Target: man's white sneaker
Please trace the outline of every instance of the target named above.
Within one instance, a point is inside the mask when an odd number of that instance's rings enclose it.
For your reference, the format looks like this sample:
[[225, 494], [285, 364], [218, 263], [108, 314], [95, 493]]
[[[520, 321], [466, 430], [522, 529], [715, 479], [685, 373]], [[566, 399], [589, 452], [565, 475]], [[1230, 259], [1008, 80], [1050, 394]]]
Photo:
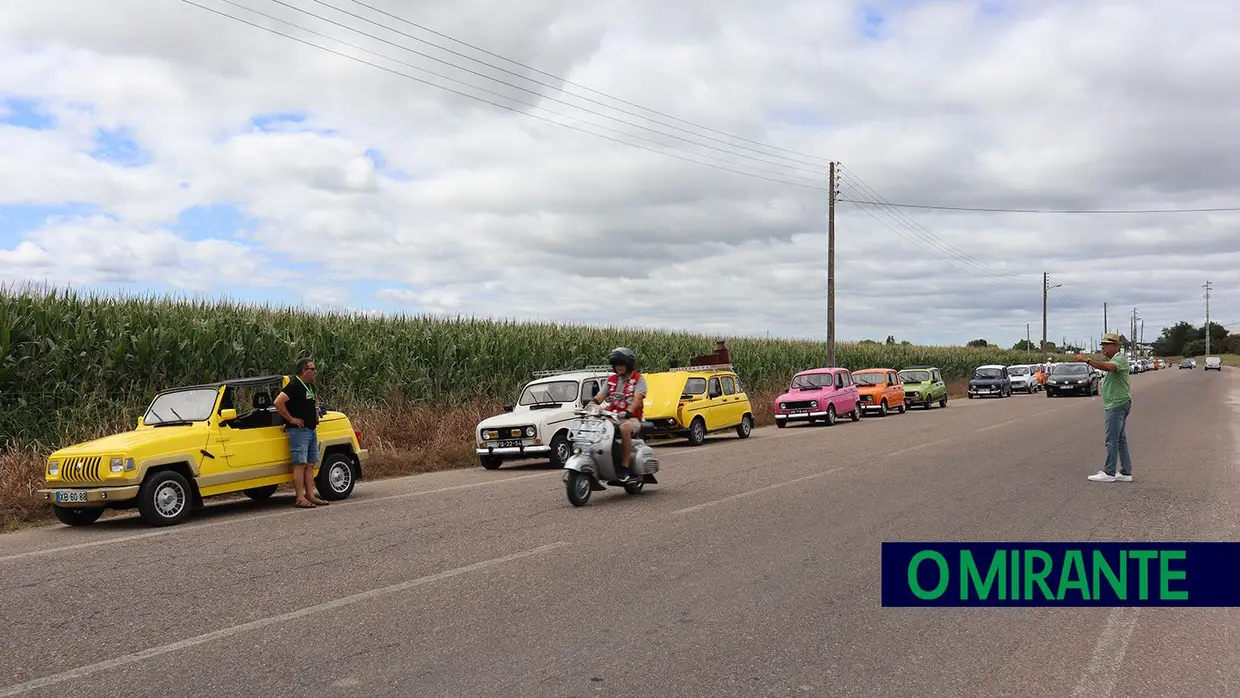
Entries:
[[1133, 482], [1133, 476], [1129, 475], [1118, 474], [1114, 477], [1116, 481], [1125, 482]]
[[1116, 476], [1110, 475], [1100, 470], [1100, 471], [1087, 477], [1090, 481], [1101, 482], [1112, 482], [1116, 481]]

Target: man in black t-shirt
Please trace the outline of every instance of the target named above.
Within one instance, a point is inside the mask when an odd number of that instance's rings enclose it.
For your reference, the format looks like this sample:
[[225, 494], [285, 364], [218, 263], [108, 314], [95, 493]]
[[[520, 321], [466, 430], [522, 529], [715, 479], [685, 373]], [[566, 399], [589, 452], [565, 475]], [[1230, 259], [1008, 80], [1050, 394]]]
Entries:
[[317, 372], [313, 359], [301, 359], [298, 364], [296, 373], [274, 401], [275, 410], [286, 420], [285, 432], [289, 440], [296, 495], [295, 507], [310, 508], [329, 503], [317, 495], [313, 475], [314, 468], [319, 462], [320, 456], [317, 435], [318, 413], [313, 386]]

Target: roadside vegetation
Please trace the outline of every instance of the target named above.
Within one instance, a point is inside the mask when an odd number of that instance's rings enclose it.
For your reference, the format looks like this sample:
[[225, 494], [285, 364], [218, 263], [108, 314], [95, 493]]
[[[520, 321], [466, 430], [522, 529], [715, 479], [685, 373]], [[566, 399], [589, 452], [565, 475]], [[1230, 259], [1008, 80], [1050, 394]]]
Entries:
[[[362, 431], [364, 444], [373, 453], [367, 476], [380, 477], [477, 465], [469, 436], [478, 420], [501, 411], [535, 370], [603, 364], [608, 351], [619, 344], [635, 348], [643, 371], [659, 371], [713, 350], [717, 339], [727, 339], [737, 371], [751, 396], [758, 426], [773, 424], [770, 404], [795, 372], [826, 363], [826, 342], [724, 337], [635, 329], [446, 318], [311, 312], [307, 310], [155, 297], [117, 298], [25, 287], [0, 290], [0, 527], [48, 516], [47, 507], [34, 505], [30, 495], [41, 483], [44, 458], [56, 448], [132, 428], [156, 390], [235, 377], [290, 373], [299, 357], [314, 356], [320, 372], [319, 393], [332, 408], [346, 411]], [[991, 346], [957, 347], [920, 346], [890, 341], [836, 344], [838, 364], [853, 369], [931, 364], [941, 368], [956, 397], [973, 366], [1029, 362], [1031, 354]]]

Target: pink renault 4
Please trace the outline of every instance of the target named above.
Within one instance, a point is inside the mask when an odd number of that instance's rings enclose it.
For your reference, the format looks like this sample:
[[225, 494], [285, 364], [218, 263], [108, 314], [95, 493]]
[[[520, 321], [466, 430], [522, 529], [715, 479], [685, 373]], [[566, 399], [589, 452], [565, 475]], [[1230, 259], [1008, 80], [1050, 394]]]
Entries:
[[845, 368], [816, 368], [795, 374], [788, 391], [778, 397], [772, 404], [777, 427], [784, 428], [791, 421], [806, 421], [812, 424], [822, 421], [832, 426], [839, 415], [848, 414], [853, 421], [859, 421], [862, 415], [858, 391], [849, 370]]

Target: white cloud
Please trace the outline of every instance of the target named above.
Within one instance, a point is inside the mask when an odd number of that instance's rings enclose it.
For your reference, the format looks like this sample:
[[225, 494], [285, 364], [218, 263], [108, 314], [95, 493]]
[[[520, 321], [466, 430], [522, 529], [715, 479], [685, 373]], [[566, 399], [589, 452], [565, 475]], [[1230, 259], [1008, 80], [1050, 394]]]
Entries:
[[[290, 293], [309, 305], [618, 322], [728, 333], [825, 336], [826, 192], [742, 177], [601, 140], [427, 87], [179, 3], [145, 0], [93, 3], [49, 0], [12, 8], [0, 18], [0, 95], [37, 100], [56, 116], [56, 129], [36, 131], [0, 124], [0, 205], [94, 203], [104, 210], [0, 235], [0, 277], [165, 287], [228, 294]], [[861, 36], [859, 9], [841, 3], [565, 2], [370, 3], [508, 57], [674, 116], [802, 154], [774, 150], [700, 129], [689, 137], [674, 119], [642, 120], [473, 63], [471, 68], [535, 90], [524, 94], [261, 0], [238, 2], [408, 62], [571, 116], [551, 117], [586, 128], [599, 124], [737, 167], [826, 187], [824, 157], [845, 162], [842, 198], [872, 198], [857, 176], [889, 201], [1022, 208], [1149, 208], [1233, 205], [1240, 190], [1239, 90], [1240, 47], [1231, 37], [1240, 6], [1217, 0], [1186, 10], [1171, 1], [1130, 4], [1037, 2], [986, 15], [977, 3], [889, 4], [876, 41]], [[1201, 283], [1240, 289], [1240, 216], [1233, 214], [1078, 216], [874, 209], [843, 202], [837, 214], [837, 326], [842, 336], [948, 343], [981, 336], [1008, 344], [1041, 329], [1041, 273], [1064, 285], [1051, 295], [1050, 337], [1084, 340], [1101, 333], [1101, 303], [1111, 303], [1113, 327], [1135, 305], [1151, 326], [1202, 315]], [[468, 63], [394, 32], [448, 42], [343, 0], [329, 3], [384, 23], [386, 31], [308, 1], [291, 4], [461, 65]], [[222, 201], [260, 220], [251, 230], [188, 232], [173, 226], [180, 211]], [[152, 161], [141, 167], [121, 167], [88, 157], [97, 129], [126, 127]], [[574, 110], [549, 97], [771, 162], [746, 160]], [[256, 131], [252, 116], [303, 113], [305, 120]], [[508, 63], [508, 69], [554, 85], [559, 82]], [[413, 68], [341, 49], [412, 75]], [[310, 290], [293, 264], [316, 269]], [[253, 17], [217, 0], [200, 0], [222, 11]], [[809, 125], [779, 120], [800, 113]]]

